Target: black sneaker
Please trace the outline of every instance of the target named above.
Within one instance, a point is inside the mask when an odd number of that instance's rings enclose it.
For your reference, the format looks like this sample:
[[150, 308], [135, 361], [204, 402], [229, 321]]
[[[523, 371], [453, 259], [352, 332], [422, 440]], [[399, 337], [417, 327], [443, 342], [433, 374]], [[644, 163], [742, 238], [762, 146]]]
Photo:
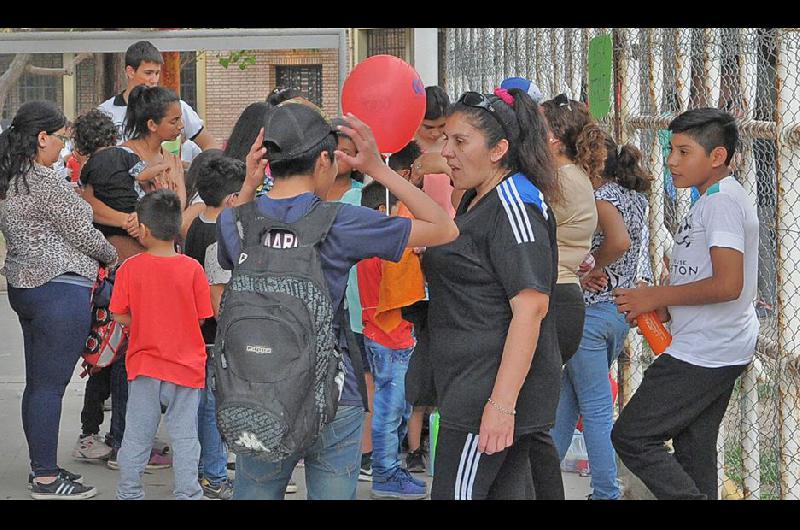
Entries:
[[58, 474], [55, 481], [49, 484], [42, 484], [36, 481], [32, 482], [31, 497], [38, 500], [51, 499], [69, 500], [86, 499], [93, 497], [98, 493], [95, 487], [84, 485], [78, 482], [71, 481]]
[[409, 472], [418, 473], [424, 473], [426, 470], [425, 455], [421, 448], [419, 450], [413, 451], [408, 452], [406, 459], [406, 468]]
[[[81, 482], [83, 477], [79, 474], [73, 473], [62, 468], [58, 468], [58, 476], [72, 482]], [[32, 489], [34, 478], [34, 474], [29, 472], [28, 483], [28, 490]]]
[[114, 449], [106, 462], [106, 466], [110, 469], [114, 470], [118, 470], [119, 468], [117, 459], [117, 455], [118, 449]]
[[362, 455], [360, 468], [358, 480], [362, 482], [372, 482], [372, 473], [373, 475], [371, 460], [372, 452], [368, 453], [363, 453]]

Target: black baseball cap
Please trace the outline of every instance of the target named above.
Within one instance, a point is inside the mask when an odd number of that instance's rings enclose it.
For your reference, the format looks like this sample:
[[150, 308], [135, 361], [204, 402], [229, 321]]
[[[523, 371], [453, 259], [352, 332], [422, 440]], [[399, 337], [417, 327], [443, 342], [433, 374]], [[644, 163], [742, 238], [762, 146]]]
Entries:
[[327, 120], [317, 111], [303, 104], [291, 103], [269, 109], [265, 118], [265, 125], [264, 145], [267, 149], [266, 158], [271, 161], [278, 161], [296, 158], [319, 144], [330, 134], [335, 134], [335, 130]]

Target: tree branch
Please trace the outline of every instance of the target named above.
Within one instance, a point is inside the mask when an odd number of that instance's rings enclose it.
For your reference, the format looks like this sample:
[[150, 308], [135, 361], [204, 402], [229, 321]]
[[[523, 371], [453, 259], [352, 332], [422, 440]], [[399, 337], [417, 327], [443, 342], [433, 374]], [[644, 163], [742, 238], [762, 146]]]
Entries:
[[74, 75], [76, 66], [94, 55], [90, 53], [81, 53], [73, 58], [68, 64], [61, 68], [52, 68], [40, 67], [29, 64], [26, 66], [25, 71], [33, 75], [48, 76], [58, 77]]

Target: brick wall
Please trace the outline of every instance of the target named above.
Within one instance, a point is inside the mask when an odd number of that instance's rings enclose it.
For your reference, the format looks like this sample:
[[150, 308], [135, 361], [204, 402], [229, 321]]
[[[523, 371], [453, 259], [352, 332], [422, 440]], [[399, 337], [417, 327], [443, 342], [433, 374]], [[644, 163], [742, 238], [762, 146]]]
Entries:
[[318, 64], [322, 65], [323, 90], [323, 109], [329, 118], [335, 117], [338, 112], [339, 93], [338, 86], [338, 53], [336, 49], [320, 49], [318, 50], [277, 50], [256, 52], [256, 63], [241, 71], [237, 65], [231, 65], [226, 69], [219, 64], [218, 55], [227, 56], [224, 52], [207, 51], [206, 68], [206, 110], [205, 123], [209, 131], [224, 144], [241, 112], [251, 103], [265, 100], [268, 94], [275, 86], [275, 65], [293, 65]]

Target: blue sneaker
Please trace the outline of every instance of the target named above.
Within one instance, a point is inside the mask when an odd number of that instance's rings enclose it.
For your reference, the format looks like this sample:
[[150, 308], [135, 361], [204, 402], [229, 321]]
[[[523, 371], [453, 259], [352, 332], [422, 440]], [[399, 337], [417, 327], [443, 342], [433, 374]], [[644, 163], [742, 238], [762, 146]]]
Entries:
[[373, 476], [372, 489], [371, 494], [372, 498], [420, 499], [425, 499], [428, 495], [425, 483], [420, 484], [420, 481], [413, 479], [409, 473], [403, 468], [399, 468], [388, 479], [380, 481]]
[[405, 470], [407, 475], [408, 479], [417, 485], [421, 487], [426, 487], [426, 482], [415, 477], [407, 470]]

